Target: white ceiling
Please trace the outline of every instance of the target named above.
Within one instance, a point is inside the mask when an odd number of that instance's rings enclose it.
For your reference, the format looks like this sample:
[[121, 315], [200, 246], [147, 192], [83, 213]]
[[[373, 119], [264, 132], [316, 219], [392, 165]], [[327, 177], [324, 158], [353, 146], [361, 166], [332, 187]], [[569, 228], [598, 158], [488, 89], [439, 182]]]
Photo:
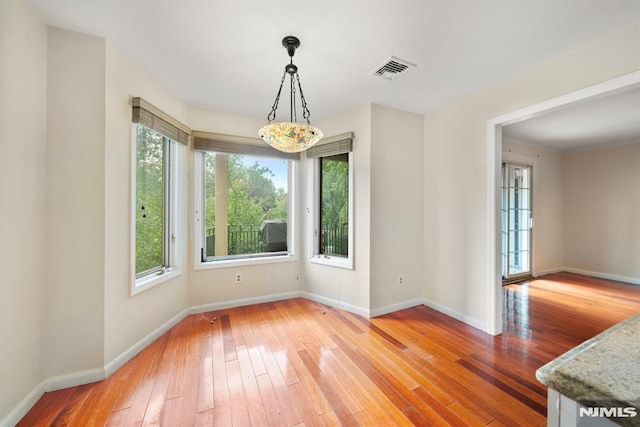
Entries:
[[[418, 113], [425, 113], [465, 94], [496, 83], [640, 20], [640, 0], [288, 0], [28, 0], [48, 24], [106, 38], [157, 76], [166, 86], [187, 103], [256, 116], [266, 116], [273, 102], [288, 57], [280, 41], [286, 34], [300, 37], [302, 44], [294, 56], [313, 120], [370, 102], [378, 103]], [[373, 77], [368, 74], [391, 54], [419, 65], [392, 82]], [[286, 115], [281, 108], [279, 116]]]
[[640, 88], [582, 103], [504, 127], [503, 132], [503, 138], [565, 151], [597, 147], [608, 145], [628, 143], [640, 143]]

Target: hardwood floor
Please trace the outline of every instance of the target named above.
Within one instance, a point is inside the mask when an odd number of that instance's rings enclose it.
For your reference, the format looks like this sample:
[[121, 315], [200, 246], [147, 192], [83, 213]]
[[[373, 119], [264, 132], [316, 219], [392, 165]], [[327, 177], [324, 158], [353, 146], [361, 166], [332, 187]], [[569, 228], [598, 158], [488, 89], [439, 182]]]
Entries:
[[283, 426], [360, 425], [545, 426], [546, 390], [535, 378], [535, 369], [571, 348], [640, 310], [640, 287], [561, 273], [521, 284], [504, 286], [504, 333], [496, 338], [421, 305], [370, 320], [304, 299], [296, 299], [189, 316], [104, 381], [45, 394], [18, 425], [25, 426], [159, 425], [172, 426]]

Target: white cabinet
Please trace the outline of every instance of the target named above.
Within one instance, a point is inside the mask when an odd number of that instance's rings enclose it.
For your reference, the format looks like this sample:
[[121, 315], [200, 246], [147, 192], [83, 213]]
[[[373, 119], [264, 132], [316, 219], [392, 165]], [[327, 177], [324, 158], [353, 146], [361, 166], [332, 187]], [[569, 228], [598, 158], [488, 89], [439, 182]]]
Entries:
[[593, 409], [587, 408], [575, 401], [565, 396], [554, 390], [549, 388], [548, 393], [547, 427], [618, 427], [619, 425], [605, 417], [591, 415], [599, 408]]

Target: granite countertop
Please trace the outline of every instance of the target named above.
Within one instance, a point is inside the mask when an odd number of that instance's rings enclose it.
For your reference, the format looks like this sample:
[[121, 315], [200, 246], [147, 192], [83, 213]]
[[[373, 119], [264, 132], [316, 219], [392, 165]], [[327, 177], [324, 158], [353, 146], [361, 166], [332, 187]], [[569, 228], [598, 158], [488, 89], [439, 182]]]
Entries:
[[[536, 376], [539, 381], [548, 387], [588, 407], [635, 407], [640, 415], [640, 313], [616, 325], [571, 350], [537, 370]], [[640, 416], [632, 420], [631, 425], [640, 425]]]

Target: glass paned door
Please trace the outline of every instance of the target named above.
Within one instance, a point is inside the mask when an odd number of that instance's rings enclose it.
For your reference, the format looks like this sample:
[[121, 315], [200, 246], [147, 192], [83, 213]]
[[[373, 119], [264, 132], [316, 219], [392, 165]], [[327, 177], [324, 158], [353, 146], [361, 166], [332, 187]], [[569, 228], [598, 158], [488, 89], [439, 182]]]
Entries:
[[502, 172], [502, 272], [503, 279], [510, 279], [531, 274], [531, 238], [532, 220], [531, 197], [531, 166], [503, 163]]

